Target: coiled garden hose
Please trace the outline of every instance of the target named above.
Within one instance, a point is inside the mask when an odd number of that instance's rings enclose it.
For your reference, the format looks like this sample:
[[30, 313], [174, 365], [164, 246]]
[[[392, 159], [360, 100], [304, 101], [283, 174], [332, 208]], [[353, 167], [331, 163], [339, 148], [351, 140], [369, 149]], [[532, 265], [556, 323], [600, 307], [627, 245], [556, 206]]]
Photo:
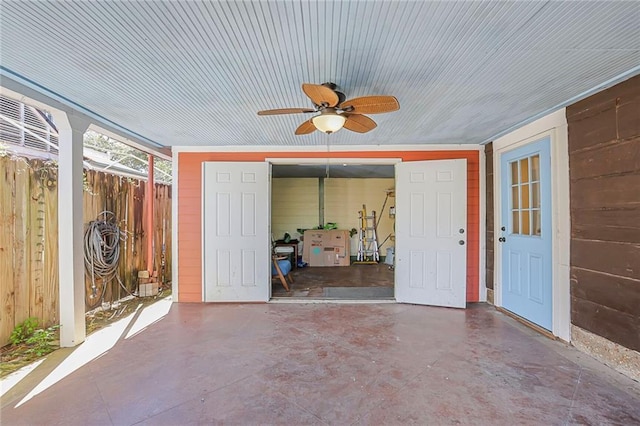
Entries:
[[[115, 215], [112, 212], [104, 211], [97, 216], [104, 216], [104, 220], [96, 220], [89, 223], [84, 234], [84, 263], [86, 272], [91, 276], [91, 288], [86, 293], [85, 299], [86, 303], [90, 309], [96, 307], [99, 303], [103, 302], [105, 289], [106, 284], [115, 278], [119, 284], [128, 294], [133, 295], [123, 284], [117, 272], [120, 253], [120, 240], [124, 238], [124, 234], [113, 220]], [[107, 220], [107, 215], [111, 216], [112, 220]]]

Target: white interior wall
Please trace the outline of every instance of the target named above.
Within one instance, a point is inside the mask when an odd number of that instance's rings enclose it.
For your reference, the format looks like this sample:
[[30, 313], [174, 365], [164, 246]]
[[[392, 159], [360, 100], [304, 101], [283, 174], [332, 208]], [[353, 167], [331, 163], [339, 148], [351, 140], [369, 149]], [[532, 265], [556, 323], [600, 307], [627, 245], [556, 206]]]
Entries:
[[[368, 216], [374, 209], [380, 221], [377, 230], [378, 243], [381, 244], [385, 237], [393, 232], [394, 220], [389, 217], [389, 206], [395, 206], [395, 198], [390, 197], [383, 213], [381, 210], [386, 194], [385, 190], [395, 188], [395, 182], [394, 178], [348, 179], [325, 179], [324, 193], [325, 197], [325, 222], [336, 222], [340, 229], [360, 228], [359, 213], [365, 203]], [[351, 256], [357, 256], [358, 240], [356, 234], [351, 240]], [[388, 239], [385, 244], [380, 247], [380, 255], [384, 257], [387, 248], [394, 244]]]
[[[386, 196], [385, 189], [394, 189], [395, 182], [393, 178], [381, 179], [361, 179], [329, 178], [324, 180], [324, 216], [325, 222], [336, 222], [339, 229], [359, 228], [359, 212], [365, 203], [368, 214], [374, 209], [380, 219], [378, 230], [378, 240], [381, 244], [386, 236], [393, 232], [394, 220], [389, 217], [389, 206], [395, 206], [395, 197], [389, 197], [384, 212], [380, 212]], [[317, 178], [273, 178], [272, 183], [272, 197], [271, 228], [275, 239], [282, 238], [285, 232], [289, 233], [293, 238], [298, 238], [297, 228], [311, 229], [318, 226], [319, 214], [319, 184]], [[351, 238], [351, 256], [355, 256], [357, 252], [357, 235]], [[389, 239], [381, 248], [381, 256], [386, 255], [386, 249], [394, 243]]]
[[271, 184], [271, 232], [276, 240], [283, 238], [285, 232], [290, 234], [292, 238], [299, 238], [296, 228], [302, 228], [309, 229], [317, 227], [319, 218], [318, 214], [319, 208], [319, 200], [318, 195], [319, 191], [317, 178], [273, 178]]

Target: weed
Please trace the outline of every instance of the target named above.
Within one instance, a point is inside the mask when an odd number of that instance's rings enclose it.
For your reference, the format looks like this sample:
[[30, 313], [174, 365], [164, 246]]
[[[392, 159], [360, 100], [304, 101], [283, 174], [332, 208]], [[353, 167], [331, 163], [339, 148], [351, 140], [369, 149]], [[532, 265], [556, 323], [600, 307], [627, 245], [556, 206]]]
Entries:
[[16, 326], [12, 332], [9, 341], [14, 345], [18, 345], [22, 343], [27, 341], [35, 332], [38, 326], [38, 319], [34, 317], [29, 317], [21, 323]]
[[30, 317], [15, 327], [9, 339], [13, 346], [17, 346], [21, 345], [26, 347], [25, 353], [33, 354], [39, 357], [47, 354], [51, 352], [55, 349], [52, 345], [52, 343], [56, 337], [56, 331], [60, 326], [56, 325], [46, 328], [38, 328], [38, 319], [34, 317]]
[[35, 354], [37, 356], [42, 356], [52, 352], [55, 348], [51, 345], [56, 336], [56, 330], [61, 326], [55, 325], [44, 329], [39, 329], [34, 332], [32, 336], [28, 338], [25, 342], [29, 347], [26, 352]]

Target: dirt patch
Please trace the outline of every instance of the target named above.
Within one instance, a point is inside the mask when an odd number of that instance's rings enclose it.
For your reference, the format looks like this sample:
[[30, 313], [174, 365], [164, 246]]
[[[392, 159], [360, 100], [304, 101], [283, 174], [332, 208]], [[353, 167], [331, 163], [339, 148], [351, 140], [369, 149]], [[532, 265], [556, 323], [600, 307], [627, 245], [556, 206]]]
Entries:
[[[107, 326], [112, 323], [132, 313], [141, 305], [141, 309], [152, 304], [171, 295], [171, 288], [162, 290], [156, 296], [140, 297], [129, 297], [116, 302], [112, 305], [106, 305], [93, 310], [86, 314], [86, 333], [88, 335]], [[3, 378], [15, 371], [44, 357], [59, 348], [59, 329], [56, 332], [56, 340], [51, 342], [51, 350], [45, 353], [38, 354], [33, 351], [33, 347], [25, 344], [15, 345], [6, 345], [0, 349], [0, 378]]]

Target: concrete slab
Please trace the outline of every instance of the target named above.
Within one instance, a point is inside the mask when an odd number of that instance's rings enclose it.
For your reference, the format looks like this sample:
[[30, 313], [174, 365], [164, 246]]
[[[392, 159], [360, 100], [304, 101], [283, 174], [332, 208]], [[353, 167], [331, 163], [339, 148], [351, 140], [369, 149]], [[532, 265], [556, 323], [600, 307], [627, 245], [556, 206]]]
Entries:
[[43, 374], [33, 373], [2, 397], [1, 424], [214, 424], [495, 424], [640, 424], [640, 384], [620, 374], [562, 342], [550, 340], [485, 304], [475, 304], [464, 310], [396, 304], [174, 304], [168, 314], [131, 338], [121, 339], [101, 357], [92, 360], [14, 409], [15, 405], [43, 380]]

